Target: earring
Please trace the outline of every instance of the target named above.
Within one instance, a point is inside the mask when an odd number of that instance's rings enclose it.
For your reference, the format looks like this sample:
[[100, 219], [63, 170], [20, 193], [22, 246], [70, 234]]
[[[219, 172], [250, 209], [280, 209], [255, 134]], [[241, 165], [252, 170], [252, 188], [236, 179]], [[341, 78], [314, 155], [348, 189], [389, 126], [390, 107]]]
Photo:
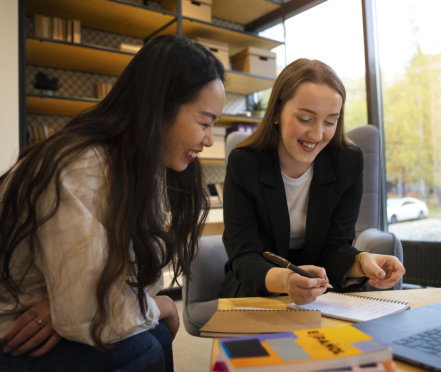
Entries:
[[279, 124], [276, 120], [275, 122], [274, 120], [273, 125], [278, 125]]

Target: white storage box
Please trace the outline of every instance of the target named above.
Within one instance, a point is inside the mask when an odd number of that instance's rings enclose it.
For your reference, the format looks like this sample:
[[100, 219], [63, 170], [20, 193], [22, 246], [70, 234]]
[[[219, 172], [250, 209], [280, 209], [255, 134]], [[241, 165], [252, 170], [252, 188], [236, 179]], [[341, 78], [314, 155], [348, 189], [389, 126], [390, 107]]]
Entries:
[[249, 47], [231, 57], [232, 69], [258, 75], [274, 78], [276, 78], [276, 53], [270, 52], [270, 51], [254, 47]]
[[211, 40], [199, 37], [197, 37], [193, 39], [199, 43], [203, 45], [213, 53], [222, 63], [225, 69], [231, 69], [230, 61], [229, 56], [229, 47], [227, 43]]
[[222, 127], [212, 127], [213, 135], [213, 145], [210, 147], [204, 147], [204, 149], [200, 155], [200, 159], [225, 159], [225, 142], [226, 128]]
[[[208, 22], [212, 22], [212, 10], [211, 8], [212, 4], [212, 0], [181, 0], [182, 12], [182, 16], [189, 17]], [[168, 11], [177, 12], [177, 7], [176, 0], [161, 0], [161, 4], [162, 8]]]

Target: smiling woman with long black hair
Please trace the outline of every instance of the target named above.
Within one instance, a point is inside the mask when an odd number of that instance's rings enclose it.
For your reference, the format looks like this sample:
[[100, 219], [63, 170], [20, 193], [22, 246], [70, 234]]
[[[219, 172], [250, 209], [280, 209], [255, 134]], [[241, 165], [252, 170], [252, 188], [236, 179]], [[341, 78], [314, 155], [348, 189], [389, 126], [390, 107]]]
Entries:
[[0, 271], [0, 333], [3, 339], [0, 360], [1, 370], [108, 371], [172, 371], [173, 367], [171, 342], [179, 327], [179, 319], [174, 301], [167, 296], [158, 296], [163, 268], [171, 263], [175, 275], [190, 275], [189, 269], [206, 216], [208, 200], [203, 185], [198, 155], [204, 147], [213, 145], [212, 128], [222, 111], [225, 96], [223, 84], [224, 72], [221, 63], [204, 47], [187, 39], [175, 36], [160, 36], [150, 41], [136, 54], [106, 98], [93, 109], [74, 118], [61, 130], [44, 142], [24, 149], [17, 163], [0, 178]]

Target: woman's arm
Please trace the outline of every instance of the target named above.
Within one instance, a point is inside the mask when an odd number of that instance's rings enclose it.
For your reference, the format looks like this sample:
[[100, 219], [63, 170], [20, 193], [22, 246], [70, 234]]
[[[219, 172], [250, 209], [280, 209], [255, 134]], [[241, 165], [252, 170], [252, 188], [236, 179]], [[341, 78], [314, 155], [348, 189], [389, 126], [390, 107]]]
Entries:
[[159, 320], [161, 320], [166, 324], [169, 329], [171, 334], [172, 340], [174, 339], [178, 331], [180, 324], [179, 316], [176, 305], [172, 299], [168, 296], [160, 295], [162, 296], [155, 296], [154, 299], [160, 311], [160, 315]]
[[258, 175], [259, 163], [252, 155], [242, 148], [231, 152], [229, 157], [224, 184], [223, 207], [225, 228], [223, 235], [223, 240], [229, 259], [227, 266], [227, 280], [238, 281], [251, 294], [257, 296], [264, 296], [269, 294], [265, 286], [265, 278], [267, 271], [275, 266], [263, 258], [264, 244], [263, 232], [259, 227], [259, 205], [262, 202], [257, 200], [258, 196]]
[[362, 252], [357, 255], [355, 263], [348, 272], [347, 276], [352, 278], [363, 277], [369, 278], [368, 282], [371, 286], [382, 289], [392, 288], [396, 284], [397, 284], [405, 273], [405, 268], [396, 256], [374, 254], [366, 252]]
[[321, 258], [321, 262], [333, 284], [337, 289], [341, 290], [345, 289], [347, 274], [353, 265], [356, 257], [359, 251], [352, 246], [352, 243], [355, 238], [355, 225], [358, 218], [363, 189], [363, 156], [360, 149], [342, 151], [334, 159], [336, 169], [344, 174], [336, 174], [337, 178], [341, 180], [339, 186], [341, 189], [335, 195], [339, 197], [335, 202], [336, 204], [330, 216], [329, 227], [327, 238], [326, 245]]

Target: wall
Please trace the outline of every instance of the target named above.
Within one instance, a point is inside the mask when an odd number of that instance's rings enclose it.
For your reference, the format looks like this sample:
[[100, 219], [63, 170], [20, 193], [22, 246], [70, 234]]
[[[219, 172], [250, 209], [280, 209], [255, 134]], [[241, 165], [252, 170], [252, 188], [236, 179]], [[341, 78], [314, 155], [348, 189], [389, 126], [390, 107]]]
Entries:
[[19, 147], [19, 43], [19, 29], [18, 0], [0, 0], [0, 41], [2, 58], [0, 72], [0, 170], [0, 174], [4, 172], [13, 162], [18, 155]]

